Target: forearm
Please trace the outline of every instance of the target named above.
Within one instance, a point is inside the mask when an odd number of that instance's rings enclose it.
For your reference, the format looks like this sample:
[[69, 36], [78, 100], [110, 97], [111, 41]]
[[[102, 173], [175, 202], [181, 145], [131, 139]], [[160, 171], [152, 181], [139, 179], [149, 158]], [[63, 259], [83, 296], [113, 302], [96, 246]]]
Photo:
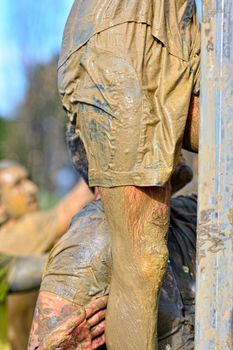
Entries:
[[197, 96], [193, 95], [191, 101], [190, 105], [188, 118], [186, 124], [183, 142], [183, 148], [189, 151], [193, 152], [198, 153], [199, 139], [199, 129], [200, 109], [200, 101], [199, 96]]
[[11, 292], [23, 292], [32, 290], [39, 289], [41, 281], [44, 266], [46, 258], [46, 256], [42, 256], [40, 257], [22, 257], [16, 258], [8, 276], [9, 290]]

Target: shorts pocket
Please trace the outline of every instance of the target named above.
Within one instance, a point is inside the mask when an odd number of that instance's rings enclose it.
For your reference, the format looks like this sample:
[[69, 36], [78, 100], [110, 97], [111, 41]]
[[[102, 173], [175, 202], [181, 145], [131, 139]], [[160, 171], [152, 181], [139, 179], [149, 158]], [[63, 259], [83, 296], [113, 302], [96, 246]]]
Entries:
[[88, 46], [80, 62], [81, 69], [80, 80], [79, 78], [72, 98], [74, 102], [82, 102], [87, 103], [101, 109], [114, 117], [116, 117], [130, 110], [141, 108], [141, 85], [138, 79], [134, 67], [124, 59], [108, 51], [102, 50], [98, 48]]

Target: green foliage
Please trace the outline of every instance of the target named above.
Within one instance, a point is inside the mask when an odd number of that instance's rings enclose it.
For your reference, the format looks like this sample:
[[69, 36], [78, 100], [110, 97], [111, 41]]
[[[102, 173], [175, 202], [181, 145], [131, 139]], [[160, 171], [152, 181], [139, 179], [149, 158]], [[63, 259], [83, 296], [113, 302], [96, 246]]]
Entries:
[[9, 121], [5, 119], [0, 117], [0, 159], [5, 158], [6, 158], [5, 150], [6, 146], [7, 134], [8, 129]]

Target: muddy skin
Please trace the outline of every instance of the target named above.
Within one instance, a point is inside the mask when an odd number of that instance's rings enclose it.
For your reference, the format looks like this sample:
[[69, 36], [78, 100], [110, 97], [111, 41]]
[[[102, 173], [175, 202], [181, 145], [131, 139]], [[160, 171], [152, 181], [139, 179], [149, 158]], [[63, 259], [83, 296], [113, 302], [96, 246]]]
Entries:
[[186, 122], [184, 137], [183, 142], [183, 148], [189, 151], [193, 152], [198, 153], [199, 141], [199, 128], [200, 108], [200, 100], [199, 96], [197, 96], [193, 95], [191, 99], [188, 118]]
[[104, 205], [105, 214], [110, 225], [112, 238], [112, 250], [113, 266], [108, 307], [106, 330], [106, 341], [108, 349], [118, 349], [137, 350], [156, 349], [157, 316], [158, 298], [162, 280], [166, 270], [168, 256], [167, 243], [167, 235], [169, 220], [169, 206], [170, 188], [153, 188], [141, 189], [131, 186], [125, 187], [106, 189], [100, 188], [101, 195]]

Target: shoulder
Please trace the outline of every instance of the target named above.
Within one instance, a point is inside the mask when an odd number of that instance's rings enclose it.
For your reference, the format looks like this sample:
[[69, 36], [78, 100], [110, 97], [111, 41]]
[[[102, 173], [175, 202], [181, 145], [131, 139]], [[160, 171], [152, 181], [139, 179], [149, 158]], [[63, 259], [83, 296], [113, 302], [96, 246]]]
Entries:
[[73, 218], [72, 222], [69, 229], [59, 240], [54, 246], [49, 255], [45, 274], [52, 274], [56, 271], [70, 271], [76, 268], [81, 268], [86, 266], [92, 261], [99, 258], [99, 254], [107, 251], [110, 246], [110, 236], [108, 226], [106, 222], [101, 201], [94, 201], [91, 202]]
[[41, 290], [53, 292], [65, 299], [83, 304], [90, 298], [90, 293], [102, 293], [107, 283], [105, 279], [102, 282], [103, 275], [108, 276], [111, 263], [111, 253], [110, 236], [108, 228], [102, 208], [101, 202], [91, 202], [82, 211], [77, 214], [73, 220], [69, 230], [56, 244], [50, 253], [45, 269], [41, 286]]
[[50, 254], [50, 259], [54, 258], [61, 254], [64, 255], [65, 251], [72, 250], [83, 247], [89, 246], [90, 251], [95, 245], [95, 241], [101, 241], [105, 240], [108, 235], [108, 228], [105, 217], [101, 201], [93, 201], [89, 203], [80, 211], [72, 218], [71, 224], [68, 230], [58, 241], [53, 248]]

